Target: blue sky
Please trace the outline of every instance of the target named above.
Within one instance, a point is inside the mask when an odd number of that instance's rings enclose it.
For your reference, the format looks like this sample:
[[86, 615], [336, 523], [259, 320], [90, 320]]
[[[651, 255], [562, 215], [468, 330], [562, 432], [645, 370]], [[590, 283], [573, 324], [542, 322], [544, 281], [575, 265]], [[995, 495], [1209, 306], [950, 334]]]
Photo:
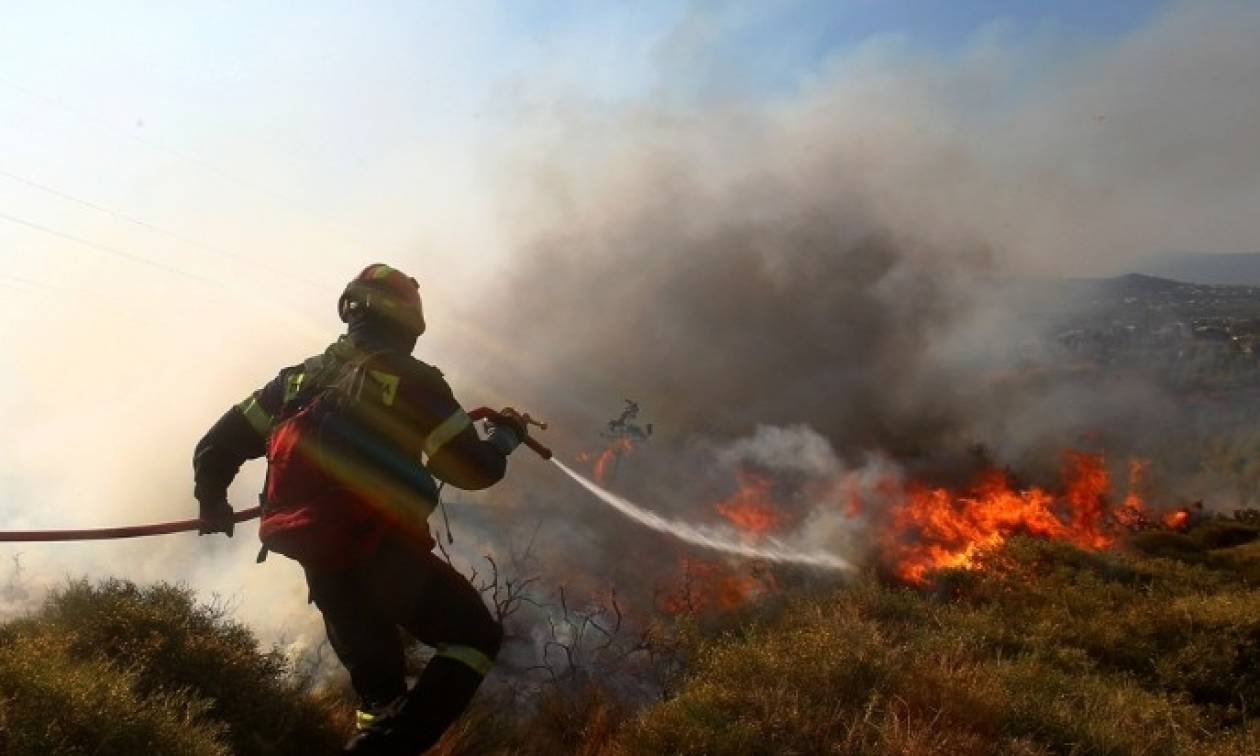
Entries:
[[[949, 51], [971, 40], [977, 32], [996, 26], [1050, 34], [1066, 47], [1098, 42], [1131, 31], [1168, 3], [1157, 0], [1118, 0], [1103, 3], [1086, 0], [1063, 0], [1047, 3], [994, 0], [789, 0], [782, 2], [685, 3], [659, 2], [594, 4], [577, 2], [529, 2], [505, 4], [506, 23], [497, 29], [496, 43], [544, 56], [550, 40], [587, 37], [640, 40], [645, 58], [606, 60], [601, 63], [629, 75], [662, 77], [652, 83], [668, 87], [668, 77], [679, 72], [652, 67], [664, 63], [659, 47], [692, 23], [707, 27], [709, 34], [704, 52], [703, 71], [729, 71], [754, 93], [773, 94], [778, 88], [791, 88], [823, 59], [846, 52], [876, 36], [898, 35], [920, 50]], [[695, 84], [714, 84], [712, 77]]]

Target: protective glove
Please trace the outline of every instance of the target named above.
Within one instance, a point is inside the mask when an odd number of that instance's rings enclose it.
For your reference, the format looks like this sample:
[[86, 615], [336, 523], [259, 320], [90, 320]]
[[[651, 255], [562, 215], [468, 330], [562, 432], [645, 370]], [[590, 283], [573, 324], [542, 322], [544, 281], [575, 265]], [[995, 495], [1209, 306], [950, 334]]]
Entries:
[[509, 427], [515, 435], [520, 439], [524, 439], [528, 434], [528, 426], [529, 422], [526, 416], [511, 407], [507, 407], [499, 412], [499, 416], [496, 420], [497, 425]]
[[528, 436], [528, 423], [524, 415], [509, 407], [501, 410], [491, 424], [488, 441], [506, 456], [512, 452]]
[[202, 535], [224, 532], [229, 538], [233, 536], [234, 524], [233, 517], [234, 511], [223, 495], [211, 497], [207, 497], [199, 499], [200, 509], [200, 517], [203, 523], [198, 532]]

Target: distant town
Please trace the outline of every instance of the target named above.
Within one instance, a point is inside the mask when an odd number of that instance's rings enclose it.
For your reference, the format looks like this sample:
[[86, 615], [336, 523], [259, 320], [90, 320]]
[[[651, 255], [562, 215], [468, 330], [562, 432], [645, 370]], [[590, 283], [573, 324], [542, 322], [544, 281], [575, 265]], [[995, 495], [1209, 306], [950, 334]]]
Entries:
[[1260, 384], [1260, 286], [1192, 284], [1141, 274], [1132, 274], [1110, 279], [1071, 282], [1065, 291], [1069, 313], [1055, 322], [1054, 339], [1070, 356], [1091, 362], [1120, 366], [1142, 366], [1151, 368], [1186, 388], [1221, 388]]

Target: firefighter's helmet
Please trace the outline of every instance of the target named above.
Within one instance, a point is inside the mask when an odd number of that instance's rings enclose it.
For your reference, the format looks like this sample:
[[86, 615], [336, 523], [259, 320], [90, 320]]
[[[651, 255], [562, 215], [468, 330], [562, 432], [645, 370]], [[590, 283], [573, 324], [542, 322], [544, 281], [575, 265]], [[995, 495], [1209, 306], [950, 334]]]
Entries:
[[417, 280], [385, 264], [377, 263], [368, 266], [348, 284], [338, 303], [338, 309], [341, 320], [348, 323], [357, 313], [369, 314], [395, 324], [418, 336], [425, 331], [425, 324]]

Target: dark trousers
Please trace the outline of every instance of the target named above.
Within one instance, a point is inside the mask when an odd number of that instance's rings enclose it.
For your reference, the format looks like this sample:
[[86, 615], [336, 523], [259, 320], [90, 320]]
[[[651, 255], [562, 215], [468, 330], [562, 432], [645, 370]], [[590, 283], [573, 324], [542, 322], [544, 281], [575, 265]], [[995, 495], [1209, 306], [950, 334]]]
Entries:
[[312, 599], [322, 613], [328, 638], [337, 656], [347, 670], [364, 709], [382, 706], [406, 692], [404, 673], [404, 654], [399, 627], [429, 647], [445, 645], [471, 647], [493, 660], [502, 641], [502, 628], [485, 606], [478, 591], [456, 570], [423, 546], [404, 541], [387, 539], [375, 552], [347, 568], [333, 571], [305, 570]]

